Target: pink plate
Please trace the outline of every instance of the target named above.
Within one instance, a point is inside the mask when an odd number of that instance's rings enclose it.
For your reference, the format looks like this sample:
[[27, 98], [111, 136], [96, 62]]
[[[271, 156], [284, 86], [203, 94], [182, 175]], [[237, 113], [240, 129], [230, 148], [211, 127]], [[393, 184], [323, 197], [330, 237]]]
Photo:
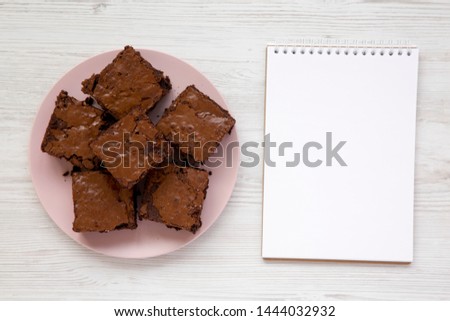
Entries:
[[[64, 177], [63, 173], [71, 169], [71, 165], [67, 161], [58, 159], [42, 152], [40, 147], [45, 131], [54, 108], [54, 104], [57, 94], [63, 89], [68, 91], [70, 95], [82, 100], [86, 97], [81, 91], [81, 82], [93, 73], [97, 73], [113, 60], [119, 51], [111, 51], [88, 59], [71, 70], [52, 88], [40, 106], [31, 134], [29, 154], [31, 176], [39, 199], [49, 215], [61, 230], [74, 240], [86, 247], [109, 256], [127, 258], [140, 258], [153, 257], [172, 252], [188, 244], [204, 233], [215, 221], [220, 215], [229, 200], [236, 181], [239, 164], [239, 147], [225, 149], [221, 157], [217, 154], [213, 157], [213, 161], [222, 160], [221, 166], [213, 168], [204, 167], [212, 172], [202, 215], [203, 226], [194, 235], [185, 231], [178, 231], [168, 228], [161, 224], [147, 221], [139, 221], [137, 230], [123, 230], [106, 233], [76, 233], [72, 231], [73, 210], [71, 180], [70, 176]], [[162, 70], [170, 77], [173, 87], [171, 91], [158, 105], [152, 115], [160, 115], [162, 110], [170, 105], [171, 101], [188, 85], [193, 84], [226, 109], [226, 104], [223, 98], [210, 81], [198, 71], [186, 63], [176, 58], [166, 54], [151, 50], [140, 49], [141, 55], [153, 64], [155, 68]], [[238, 141], [235, 127], [232, 132], [222, 142], [223, 146], [236, 146], [229, 143]]]

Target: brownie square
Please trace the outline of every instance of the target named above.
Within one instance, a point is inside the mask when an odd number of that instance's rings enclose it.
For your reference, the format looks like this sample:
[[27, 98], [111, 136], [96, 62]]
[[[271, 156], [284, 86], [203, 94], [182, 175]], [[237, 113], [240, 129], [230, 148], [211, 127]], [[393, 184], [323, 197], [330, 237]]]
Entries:
[[90, 100], [81, 101], [69, 96], [66, 91], [61, 91], [57, 97], [55, 107], [41, 145], [41, 150], [53, 156], [66, 159], [76, 166], [88, 169], [92, 169], [98, 166], [99, 162], [89, 145], [108, 124], [104, 112], [90, 105]]
[[72, 189], [74, 205], [75, 218], [73, 224], [73, 230], [76, 232], [106, 232], [119, 229], [133, 229], [137, 227], [134, 206], [133, 191], [121, 187], [110, 174], [98, 171], [72, 172]]
[[166, 109], [160, 121], [158, 122], [157, 127], [164, 135], [166, 139], [179, 146], [180, 151], [191, 156], [197, 162], [204, 162], [214, 151], [217, 146], [226, 134], [230, 133], [235, 123], [234, 118], [225, 110], [209, 97], [201, 92], [193, 85], [186, 88], [172, 103], [170, 107]]
[[164, 75], [162, 71], [156, 69], [137, 52], [130, 46], [126, 46], [115, 58], [112, 62], [108, 65], [98, 74], [94, 74], [89, 78], [82, 82], [82, 91], [96, 99], [97, 103], [110, 112], [115, 118], [120, 119], [130, 112], [133, 107], [139, 106], [144, 113], [153, 108], [156, 104], [171, 88], [170, 79]]
[[145, 185], [139, 212], [139, 218], [163, 223], [169, 227], [186, 230], [195, 233], [202, 225], [201, 218], [201, 214], [206, 193], [209, 181], [209, 175], [205, 170], [187, 167], [179, 167], [172, 164], [165, 168], [152, 170], [148, 175]]
[[114, 124], [101, 134], [91, 144], [92, 150], [97, 157], [102, 160], [102, 164], [123, 187], [130, 188], [140, 181], [151, 168], [159, 166], [165, 159], [169, 148], [168, 143], [151, 122], [147, 115], [141, 113], [139, 109], [133, 109], [130, 113]]

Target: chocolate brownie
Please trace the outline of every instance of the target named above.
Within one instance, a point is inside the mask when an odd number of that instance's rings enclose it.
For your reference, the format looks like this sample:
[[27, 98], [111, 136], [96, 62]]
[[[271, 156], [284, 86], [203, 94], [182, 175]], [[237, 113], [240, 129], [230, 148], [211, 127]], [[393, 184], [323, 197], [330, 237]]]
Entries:
[[75, 166], [88, 169], [93, 169], [99, 164], [99, 160], [95, 156], [89, 145], [108, 124], [107, 118], [103, 111], [90, 105], [92, 100], [81, 101], [69, 96], [66, 91], [61, 91], [56, 100], [56, 105], [52, 115], [41, 145], [41, 150], [51, 155], [68, 160]]
[[166, 139], [179, 146], [179, 148], [183, 153], [191, 155], [194, 160], [198, 162], [204, 162], [212, 154], [219, 143], [227, 133], [230, 133], [235, 123], [234, 118], [225, 110], [209, 97], [201, 92], [192, 84], [184, 90], [172, 103], [170, 107], [166, 109], [160, 121], [158, 122], [157, 127], [164, 135]]
[[133, 229], [137, 227], [136, 220], [136, 215], [134, 208], [133, 192], [120, 186], [110, 174], [98, 171], [72, 172], [72, 190], [74, 205], [75, 218], [73, 224], [73, 230], [76, 232], [106, 232], [123, 228]]
[[171, 89], [171, 85], [169, 77], [165, 76], [162, 71], [156, 69], [137, 52], [130, 46], [126, 46], [115, 58], [112, 62], [108, 65], [98, 74], [94, 74], [89, 78], [82, 82], [82, 91], [94, 97], [98, 103], [115, 117], [119, 119], [128, 114], [133, 107], [138, 106], [145, 112], [153, 108], [160, 99]]
[[146, 219], [162, 223], [169, 227], [186, 230], [195, 233], [201, 226], [201, 214], [209, 180], [209, 176], [207, 171], [201, 169], [186, 167], [179, 167], [172, 164], [165, 168], [152, 170], [149, 174], [145, 183], [144, 191], [139, 212], [139, 219]]
[[146, 114], [142, 114], [138, 108], [134, 108], [130, 113], [114, 124], [101, 134], [90, 144], [95, 155], [102, 160], [102, 164], [123, 187], [130, 188], [140, 181], [151, 168], [160, 165], [165, 159], [169, 147], [163, 136], [154, 126]]

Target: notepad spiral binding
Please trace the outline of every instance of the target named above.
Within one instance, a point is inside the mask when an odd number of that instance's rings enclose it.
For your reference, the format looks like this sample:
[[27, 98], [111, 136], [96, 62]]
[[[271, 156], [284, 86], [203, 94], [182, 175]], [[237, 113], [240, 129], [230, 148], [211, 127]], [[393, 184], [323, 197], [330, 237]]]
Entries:
[[306, 54], [333, 55], [351, 55], [376, 56], [374, 55], [387, 56], [401, 55], [411, 56], [412, 51], [411, 50], [417, 47], [406, 43], [396, 42], [397, 43], [389, 42], [388, 43], [382, 42], [373, 43], [375, 42], [333, 42], [321, 40], [320, 41], [308, 42], [302, 41], [298, 44], [271, 44], [270, 47], [275, 54], [298, 54], [302, 55]]

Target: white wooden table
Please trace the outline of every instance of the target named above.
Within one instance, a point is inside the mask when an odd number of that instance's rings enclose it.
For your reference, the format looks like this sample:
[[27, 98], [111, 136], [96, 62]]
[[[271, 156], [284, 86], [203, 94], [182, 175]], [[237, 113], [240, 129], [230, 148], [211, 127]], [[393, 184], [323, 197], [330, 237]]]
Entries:
[[[0, 155], [0, 299], [314, 299], [450, 299], [450, 1], [437, 0], [412, 3], [405, 1], [270, 1], [174, 1], [170, 3], [135, 1], [81, 1], [77, 2], [0, 0], [0, 139], [3, 151]], [[268, 42], [323, 37], [332, 39], [407, 40], [421, 48], [418, 106], [415, 202], [415, 261], [411, 265], [296, 261], [263, 261], [260, 256], [262, 167], [240, 169], [237, 183], [230, 201], [222, 216], [208, 232], [189, 246], [166, 256], [142, 260], [124, 260], [99, 255], [78, 245], [57, 228], [40, 205], [29, 177], [27, 156], [29, 135], [38, 106], [54, 83], [69, 69], [91, 56], [126, 45], [163, 51], [187, 61], [206, 75], [220, 89], [237, 121], [238, 134], [241, 141], [261, 141], [263, 137], [264, 75], [265, 46]]]

